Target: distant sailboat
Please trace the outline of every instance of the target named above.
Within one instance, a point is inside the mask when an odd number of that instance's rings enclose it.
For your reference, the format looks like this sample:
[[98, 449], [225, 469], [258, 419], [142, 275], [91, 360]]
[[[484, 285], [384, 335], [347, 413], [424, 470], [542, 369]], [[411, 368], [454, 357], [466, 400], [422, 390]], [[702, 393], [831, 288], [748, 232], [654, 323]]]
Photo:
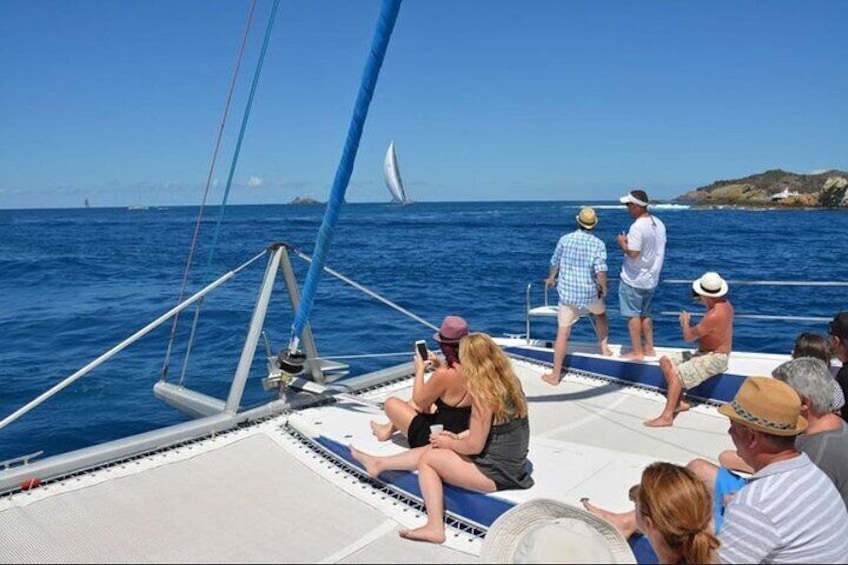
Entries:
[[386, 183], [392, 197], [393, 202], [401, 204], [406, 204], [410, 203], [405, 194], [398, 166], [397, 158], [395, 150], [394, 142], [391, 142], [387, 150], [384, 162], [384, 172]]

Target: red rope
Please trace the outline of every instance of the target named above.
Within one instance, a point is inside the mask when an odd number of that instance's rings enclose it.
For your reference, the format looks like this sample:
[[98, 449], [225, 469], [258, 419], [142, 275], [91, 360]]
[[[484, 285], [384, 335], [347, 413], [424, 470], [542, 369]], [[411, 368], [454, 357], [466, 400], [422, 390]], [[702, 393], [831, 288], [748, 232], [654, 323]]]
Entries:
[[[242, 41], [240, 45], [232, 78], [216, 140], [205, 185], [202, 201], [195, 226], [177, 304], [183, 301], [188, 283], [202, 220], [223, 135], [228, 117], [232, 99], [248, 39], [257, 0], [253, 0], [250, 6]], [[178, 312], [174, 318], [161, 375], [162, 381], [166, 378], [179, 318]]]

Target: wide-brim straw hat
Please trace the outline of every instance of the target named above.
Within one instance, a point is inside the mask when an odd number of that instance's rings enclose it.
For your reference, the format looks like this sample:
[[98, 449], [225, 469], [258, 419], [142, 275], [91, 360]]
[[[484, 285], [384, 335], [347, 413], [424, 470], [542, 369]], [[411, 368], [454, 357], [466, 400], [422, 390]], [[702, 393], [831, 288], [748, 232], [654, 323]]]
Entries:
[[596, 213], [592, 207], [582, 207], [575, 219], [581, 227], [591, 230], [596, 226], [598, 221]]
[[725, 295], [729, 289], [728, 284], [717, 272], [707, 272], [701, 277], [692, 282], [692, 287], [694, 292], [701, 296], [719, 298]]
[[719, 412], [739, 424], [760, 432], [780, 436], [795, 436], [804, 432], [808, 424], [807, 420], [800, 415], [801, 401], [796, 391], [786, 383], [769, 377], [755, 376], [746, 378], [732, 401], [719, 407]]
[[536, 499], [517, 505], [500, 516], [487, 531], [479, 560], [484, 563], [597, 563], [636, 564], [636, 559], [626, 540], [612, 524], [580, 508], [549, 499]]

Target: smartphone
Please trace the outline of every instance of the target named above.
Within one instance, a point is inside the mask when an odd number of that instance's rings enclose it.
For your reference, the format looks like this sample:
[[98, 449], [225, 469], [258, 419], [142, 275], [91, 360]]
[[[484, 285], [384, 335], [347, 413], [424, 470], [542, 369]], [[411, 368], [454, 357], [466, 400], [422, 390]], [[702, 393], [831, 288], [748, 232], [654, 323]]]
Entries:
[[427, 346], [425, 340], [419, 340], [415, 342], [415, 347], [418, 355], [423, 361], [427, 361], [429, 357]]

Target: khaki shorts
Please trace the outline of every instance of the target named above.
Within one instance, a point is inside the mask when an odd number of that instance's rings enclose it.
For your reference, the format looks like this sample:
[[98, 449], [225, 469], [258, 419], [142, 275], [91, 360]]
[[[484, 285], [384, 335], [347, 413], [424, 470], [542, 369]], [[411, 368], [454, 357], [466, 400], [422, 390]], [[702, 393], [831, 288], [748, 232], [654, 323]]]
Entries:
[[[577, 321], [582, 310], [572, 305], [560, 304], [558, 308], [558, 327], [569, 327]], [[597, 315], [605, 313], [605, 304], [604, 300], [600, 298], [596, 298], [584, 309], [592, 314]]]
[[676, 371], [677, 375], [685, 389], [692, 389], [710, 378], [726, 371], [728, 367], [729, 354], [719, 353], [701, 353], [696, 352], [678, 352], [670, 354], [667, 357]]

